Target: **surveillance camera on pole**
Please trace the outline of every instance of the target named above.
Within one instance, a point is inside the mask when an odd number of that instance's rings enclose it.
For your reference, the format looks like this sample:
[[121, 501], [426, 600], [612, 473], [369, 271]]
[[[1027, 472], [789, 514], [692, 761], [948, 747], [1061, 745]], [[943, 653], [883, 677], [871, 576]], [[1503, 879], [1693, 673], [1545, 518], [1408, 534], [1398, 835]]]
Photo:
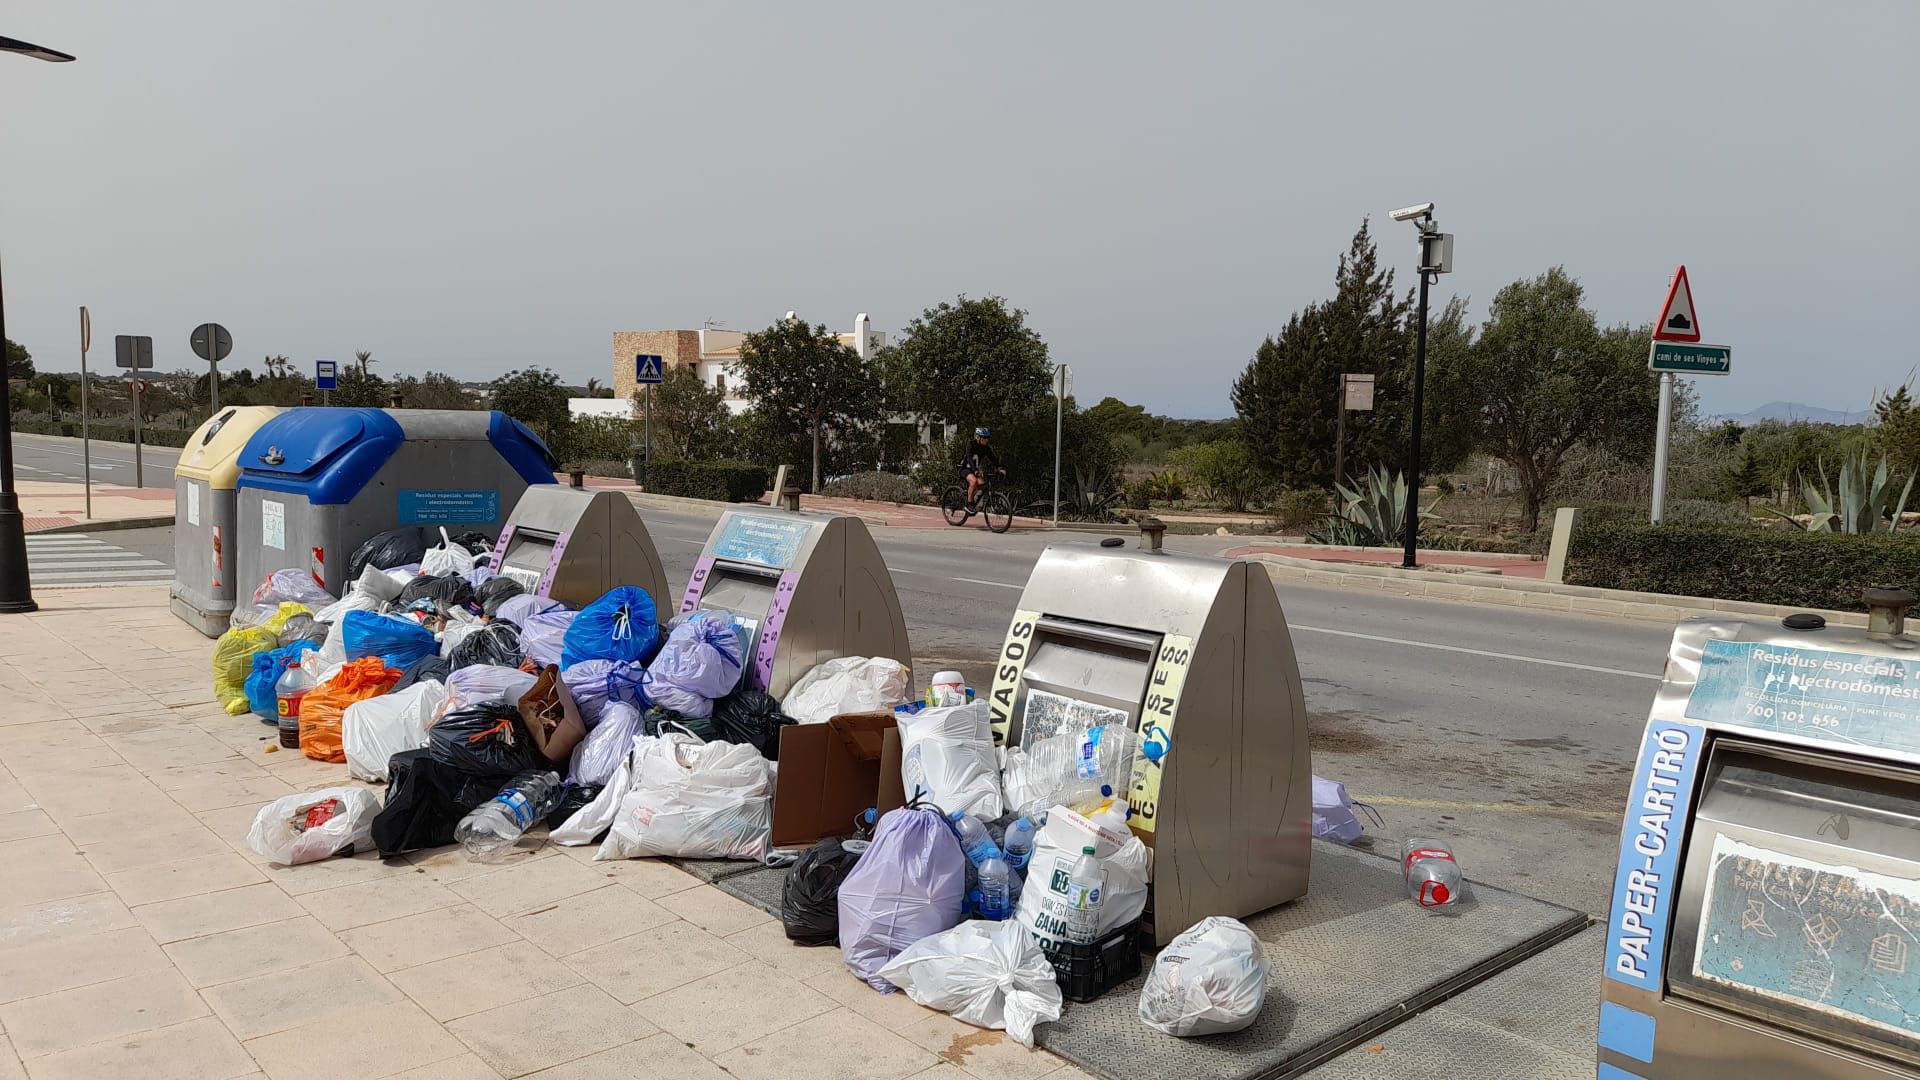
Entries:
[[1417, 317], [1416, 364], [1409, 449], [1405, 472], [1408, 486], [1406, 517], [1403, 528], [1403, 568], [1417, 567], [1418, 507], [1422, 455], [1421, 450], [1427, 327], [1428, 292], [1431, 279], [1452, 270], [1453, 234], [1441, 233], [1433, 219], [1434, 203], [1428, 202], [1396, 209], [1389, 214], [1394, 221], [1414, 223], [1419, 231], [1420, 252], [1418, 269], [1420, 277]]

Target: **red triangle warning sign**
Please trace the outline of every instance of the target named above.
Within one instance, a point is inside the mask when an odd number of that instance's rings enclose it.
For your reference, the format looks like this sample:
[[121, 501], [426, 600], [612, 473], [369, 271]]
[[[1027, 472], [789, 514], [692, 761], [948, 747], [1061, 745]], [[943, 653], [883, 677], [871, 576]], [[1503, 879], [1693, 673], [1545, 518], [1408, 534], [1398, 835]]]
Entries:
[[1672, 280], [1666, 300], [1652, 335], [1654, 341], [1699, 342], [1701, 337], [1687, 276], [1686, 268], [1682, 265], [1677, 270]]

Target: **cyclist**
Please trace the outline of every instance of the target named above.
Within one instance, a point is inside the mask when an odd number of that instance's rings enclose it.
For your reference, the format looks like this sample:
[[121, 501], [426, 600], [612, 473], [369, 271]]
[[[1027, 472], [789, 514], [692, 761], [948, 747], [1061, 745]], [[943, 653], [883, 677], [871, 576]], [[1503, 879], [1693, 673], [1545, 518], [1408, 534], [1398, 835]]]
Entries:
[[990, 445], [991, 431], [986, 427], [977, 427], [974, 432], [974, 438], [967, 444], [957, 468], [964, 475], [967, 486], [967, 507], [970, 512], [977, 508], [979, 492], [992, 469], [992, 475], [1005, 476], [1007, 471], [1000, 466], [996, 455]]

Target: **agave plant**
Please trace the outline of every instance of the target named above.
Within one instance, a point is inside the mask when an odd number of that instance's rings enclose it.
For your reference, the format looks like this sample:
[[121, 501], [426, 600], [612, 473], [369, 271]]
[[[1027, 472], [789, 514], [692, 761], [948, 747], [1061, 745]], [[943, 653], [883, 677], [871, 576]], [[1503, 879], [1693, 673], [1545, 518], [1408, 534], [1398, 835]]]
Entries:
[[[1367, 473], [1364, 484], [1353, 488], [1336, 483], [1335, 488], [1341, 503], [1340, 512], [1343, 517], [1364, 528], [1380, 541], [1389, 543], [1404, 535], [1408, 485], [1402, 473], [1388, 473], [1383, 467], [1374, 466]], [[1422, 508], [1419, 515], [1422, 522], [1434, 516], [1430, 508]]]
[[[1801, 476], [1802, 496], [1809, 509], [1809, 520], [1802, 527], [1811, 532], [1836, 532], [1846, 534], [1866, 534], [1880, 531], [1895, 532], [1899, 529], [1914, 482], [1912, 473], [1896, 494], [1885, 454], [1870, 473], [1866, 451], [1854, 451], [1845, 457], [1840, 465], [1838, 495], [1829, 484], [1823, 461], [1818, 462], [1819, 488]], [[1799, 524], [1798, 520], [1776, 510], [1776, 514]]]

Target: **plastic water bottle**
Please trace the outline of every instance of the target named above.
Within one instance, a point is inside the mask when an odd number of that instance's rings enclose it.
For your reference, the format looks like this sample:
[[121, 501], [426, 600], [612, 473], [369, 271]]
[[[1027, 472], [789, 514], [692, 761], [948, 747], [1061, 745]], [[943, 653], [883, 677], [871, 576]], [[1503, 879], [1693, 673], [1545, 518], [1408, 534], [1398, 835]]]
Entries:
[[1109, 798], [1103, 807], [1089, 818], [1097, 826], [1106, 831], [1125, 838], [1129, 831], [1128, 820], [1133, 810], [1122, 798]]
[[554, 808], [561, 793], [561, 779], [557, 773], [530, 771], [518, 775], [490, 800], [469, 813], [456, 827], [455, 837], [473, 859], [484, 861], [494, 859], [509, 851], [531, 825]]
[[291, 665], [275, 682], [275, 693], [279, 742], [282, 747], [297, 749], [299, 745], [299, 720], [301, 704], [304, 698], [317, 684], [315, 678], [298, 663]]
[[1070, 871], [1068, 885], [1067, 940], [1074, 944], [1090, 944], [1098, 938], [1105, 872], [1092, 846], [1085, 846]]
[[1003, 921], [1011, 915], [1016, 875], [1003, 857], [995, 856], [980, 864], [978, 871], [980, 900], [977, 908], [979, 918], [992, 921]]
[[976, 868], [982, 866], [990, 859], [1001, 856], [1001, 852], [984, 823], [971, 815], [957, 811], [950, 817], [950, 823], [966, 856]]
[[1036, 827], [1030, 818], [1023, 816], [1010, 825], [1005, 831], [1004, 840], [1004, 855], [1011, 868], [1018, 874], [1024, 875], [1030, 862], [1033, 850]]
[[1403, 841], [1401, 852], [1404, 879], [1410, 896], [1421, 907], [1431, 909], [1451, 905], [1458, 901], [1461, 888], [1462, 874], [1455, 858], [1445, 841], [1431, 838], [1415, 838]]

